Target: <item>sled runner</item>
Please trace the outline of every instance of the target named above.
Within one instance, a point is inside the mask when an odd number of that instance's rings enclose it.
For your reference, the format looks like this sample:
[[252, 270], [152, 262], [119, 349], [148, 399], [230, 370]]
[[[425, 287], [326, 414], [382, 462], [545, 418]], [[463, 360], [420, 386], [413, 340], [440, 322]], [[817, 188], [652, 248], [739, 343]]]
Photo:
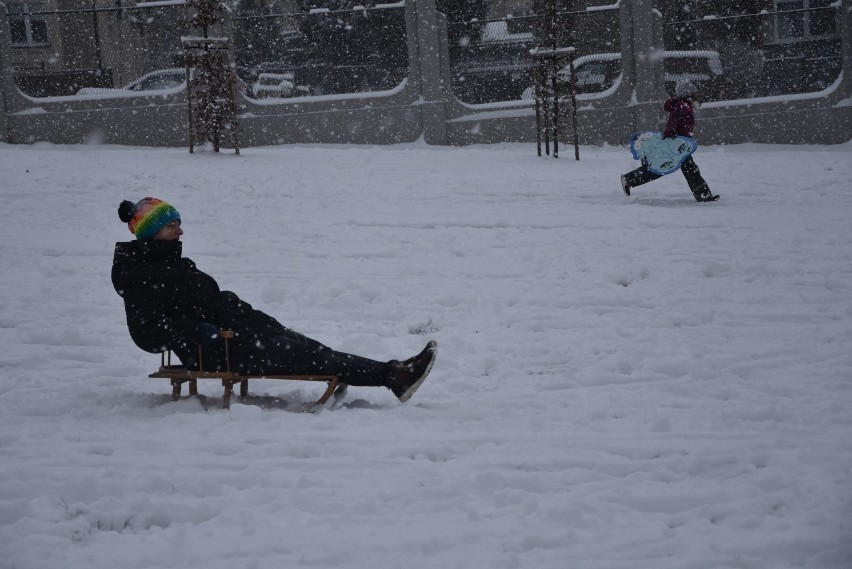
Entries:
[[641, 131], [630, 135], [630, 149], [634, 159], [639, 160], [654, 174], [665, 175], [678, 170], [686, 159], [693, 154], [698, 147], [697, 141], [691, 137], [682, 136], [664, 137], [660, 131]]
[[[189, 396], [197, 395], [197, 379], [220, 379], [224, 389], [223, 400], [223, 408], [228, 410], [234, 386], [240, 383], [240, 396], [245, 397], [248, 393], [248, 379], [275, 379], [320, 382], [327, 382], [327, 388], [320, 398], [315, 402], [307, 406], [306, 411], [312, 412], [322, 407], [333, 394], [337, 400], [344, 395], [347, 388], [347, 384], [340, 382], [337, 376], [325, 375], [242, 375], [232, 371], [228, 343], [235, 335], [233, 331], [224, 330], [218, 333], [225, 341], [226, 364], [226, 371], [217, 371], [191, 370], [182, 365], [172, 365], [171, 360], [172, 351], [161, 352], [161, 367], [155, 372], [150, 374], [149, 378], [170, 379], [172, 388], [172, 400], [179, 400], [183, 383], [189, 383]], [[199, 362], [203, 361], [201, 348], [199, 345]]]

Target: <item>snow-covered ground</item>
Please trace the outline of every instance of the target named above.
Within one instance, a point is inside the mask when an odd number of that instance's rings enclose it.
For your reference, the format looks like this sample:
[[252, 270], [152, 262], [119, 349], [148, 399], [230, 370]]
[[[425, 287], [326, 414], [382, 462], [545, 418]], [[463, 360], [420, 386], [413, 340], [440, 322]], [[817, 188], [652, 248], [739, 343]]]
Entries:
[[[532, 144], [445, 148], [417, 143], [390, 147], [296, 146], [245, 149], [242, 155], [106, 146], [0, 146], [0, 283], [0, 566], [4, 569], [278, 569], [286, 567], [381, 569], [757, 569], [852, 568], [852, 144], [817, 147], [750, 145], [701, 147], [695, 158], [721, 202], [696, 204], [679, 172], [635, 191], [632, 199], [622, 195], [617, 176], [636, 165], [624, 148], [583, 147], [579, 163], [566, 148], [561, 159], [537, 158]], [[150, 195], [172, 202], [183, 215], [184, 253], [227, 288], [291, 326], [336, 348], [380, 359], [409, 357], [431, 339], [439, 341], [438, 362], [423, 388], [404, 406], [383, 388], [353, 388], [341, 405], [312, 415], [297, 411], [321, 386], [265, 380], [250, 383], [250, 397], [221, 410], [221, 385], [200, 382], [201, 397], [172, 402], [167, 381], [147, 378], [160, 360], [135, 348], [126, 330], [123, 305], [109, 281], [114, 242], [132, 238], [115, 213], [120, 201]]]

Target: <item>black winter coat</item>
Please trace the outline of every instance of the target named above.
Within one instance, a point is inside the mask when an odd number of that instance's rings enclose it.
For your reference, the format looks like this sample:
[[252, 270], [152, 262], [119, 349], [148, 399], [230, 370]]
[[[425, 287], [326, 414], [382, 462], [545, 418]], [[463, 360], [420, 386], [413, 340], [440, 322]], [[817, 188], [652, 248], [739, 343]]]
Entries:
[[[189, 369], [198, 369], [198, 349], [203, 321], [223, 329], [235, 330], [236, 336], [229, 345], [233, 371], [248, 374], [276, 373], [284, 363], [272, 361], [280, 357], [279, 345], [282, 335], [291, 340], [296, 336], [304, 348], [323, 349], [321, 344], [293, 332], [265, 313], [255, 310], [231, 291], [222, 291], [211, 276], [199, 270], [191, 259], [182, 257], [182, 243], [178, 241], [154, 240], [117, 242], [112, 269], [112, 280], [115, 290], [124, 299], [129, 332], [135, 343], [143, 350], [156, 353], [171, 349]], [[209, 371], [226, 369], [224, 343], [220, 340], [203, 348], [203, 368]]]

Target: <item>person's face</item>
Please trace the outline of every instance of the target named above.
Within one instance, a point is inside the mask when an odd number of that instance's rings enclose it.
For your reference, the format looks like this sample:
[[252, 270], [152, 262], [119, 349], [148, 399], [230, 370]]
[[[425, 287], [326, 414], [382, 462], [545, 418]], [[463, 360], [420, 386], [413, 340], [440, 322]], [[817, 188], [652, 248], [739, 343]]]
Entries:
[[184, 231], [181, 228], [181, 224], [179, 220], [173, 220], [161, 228], [152, 238], [158, 240], [179, 240]]

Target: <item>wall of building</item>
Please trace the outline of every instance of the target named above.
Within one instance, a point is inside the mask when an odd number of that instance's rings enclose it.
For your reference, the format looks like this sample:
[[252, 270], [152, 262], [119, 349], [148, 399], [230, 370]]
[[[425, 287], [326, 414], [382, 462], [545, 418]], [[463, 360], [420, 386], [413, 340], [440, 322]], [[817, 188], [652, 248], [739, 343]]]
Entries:
[[[428, 144], [455, 145], [506, 142], [535, 142], [535, 114], [532, 101], [514, 101], [503, 104], [464, 105], [453, 96], [446, 38], [447, 21], [435, 8], [435, 0], [408, 0], [405, 7], [409, 49], [409, 77], [404, 84], [389, 92], [302, 98], [270, 102], [239, 97], [241, 146], [251, 146], [293, 143], [337, 143], [390, 144], [424, 139]], [[95, 98], [68, 97], [28, 98], [16, 88], [10, 67], [8, 33], [0, 33], [0, 105], [0, 139], [12, 143], [50, 142], [68, 144], [90, 141], [118, 144], [179, 147], [187, 145], [187, 104], [183, 90], [166, 96]], [[852, 139], [852, 33], [843, 35], [843, 73], [837, 83], [823, 93], [774, 98], [707, 103], [699, 113], [699, 138], [703, 144], [754, 142], [836, 144]], [[659, 69], [649, 53], [662, 44], [659, 15], [654, 12], [652, 0], [622, 0], [619, 17], [624, 78], [614, 93], [602, 98], [580, 98], [578, 108], [578, 131], [581, 144], [619, 143], [627, 133], [659, 126], [666, 118], [659, 106], [666, 96]], [[852, 30], [852, 0], [842, 0], [843, 30]], [[0, 25], [8, 25], [4, 7], [0, 3]]]

